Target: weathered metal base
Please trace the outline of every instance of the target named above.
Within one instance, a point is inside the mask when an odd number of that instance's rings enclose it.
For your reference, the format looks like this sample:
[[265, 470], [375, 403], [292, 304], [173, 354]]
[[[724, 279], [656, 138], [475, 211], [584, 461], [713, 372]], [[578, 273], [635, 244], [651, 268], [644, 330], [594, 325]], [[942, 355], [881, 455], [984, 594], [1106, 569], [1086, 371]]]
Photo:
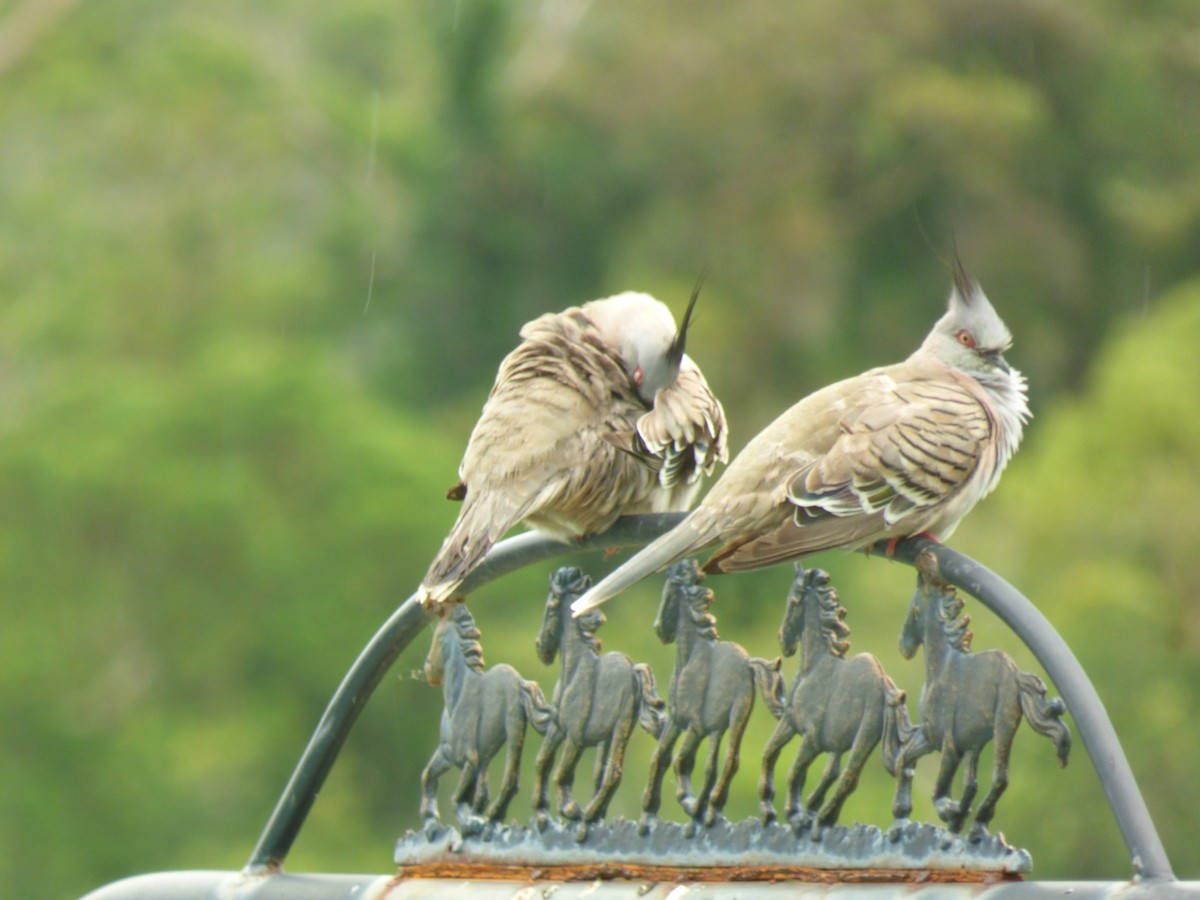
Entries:
[[408, 831], [396, 844], [395, 862], [402, 867], [448, 865], [458, 868], [467, 865], [520, 867], [541, 871], [548, 878], [556, 867], [591, 867], [607, 869], [635, 866], [694, 870], [698, 869], [761, 870], [765, 879], [774, 878], [782, 868], [843, 869], [854, 866], [882, 870], [947, 870], [1005, 875], [1029, 873], [1033, 862], [1028, 852], [1008, 845], [1001, 834], [987, 835], [975, 843], [931, 824], [911, 823], [894, 841], [890, 834], [873, 825], [833, 826], [816, 842], [807, 833], [797, 836], [789, 826], [749, 819], [736, 824], [721, 820], [689, 837], [686, 826], [660, 819], [647, 836], [638, 835], [636, 822], [619, 818], [591, 828], [583, 842], [576, 840], [575, 825], [552, 822], [543, 831], [515, 824], [496, 829], [490, 834], [464, 836], [456, 827], [436, 826], [429, 833]]

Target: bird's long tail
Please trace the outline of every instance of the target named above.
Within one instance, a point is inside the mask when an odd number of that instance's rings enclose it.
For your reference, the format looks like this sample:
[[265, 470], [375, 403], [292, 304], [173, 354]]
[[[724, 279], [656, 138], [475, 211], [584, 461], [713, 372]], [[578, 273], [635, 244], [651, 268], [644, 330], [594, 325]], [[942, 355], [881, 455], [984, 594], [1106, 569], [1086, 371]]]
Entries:
[[510, 508], [499, 508], [487, 498], [474, 503], [468, 494], [466, 502], [452, 528], [430, 566], [418, 591], [419, 601], [428, 608], [436, 607], [448, 600], [471, 572], [476, 568], [493, 545], [520, 517]]
[[572, 605], [572, 614], [577, 617], [588, 610], [598, 606], [640, 581], [688, 555], [701, 551], [712, 542], [696, 531], [689, 518], [648, 545], [578, 598]]

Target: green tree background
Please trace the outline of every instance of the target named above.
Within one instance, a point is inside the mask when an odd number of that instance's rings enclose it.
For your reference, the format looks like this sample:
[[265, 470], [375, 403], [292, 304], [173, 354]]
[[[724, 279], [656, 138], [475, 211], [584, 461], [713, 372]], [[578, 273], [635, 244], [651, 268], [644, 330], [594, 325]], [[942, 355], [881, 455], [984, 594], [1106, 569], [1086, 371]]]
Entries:
[[[1194, 826], [1200, 791], [1200, 567], [1200, 364], [1200, 8], [1191, 2], [882, 2], [593, 4], [587, 0], [297, 3], [0, 1], [0, 882], [16, 896], [70, 896], [137, 871], [241, 866], [334, 686], [372, 632], [415, 585], [456, 511], [441, 499], [497, 364], [529, 317], [626, 288], [648, 289], [679, 310], [699, 272], [709, 271], [691, 348], [727, 405], [736, 449], [784, 407], [819, 385], [909, 353], [939, 313], [949, 280], [943, 262], [955, 244], [1017, 335], [1010, 359], [1029, 375], [1036, 419], [1001, 488], [961, 528], [954, 543], [1007, 576], [1045, 610], [1089, 669], [1116, 723], [1179, 875], [1200, 878]], [[440, 696], [414, 677], [427, 645], [408, 649], [361, 719], [288, 862], [293, 871], [388, 871], [394, 839], [415, 823], [417, 776], [434, 743]], [[1049, 745], [1024, 729], [996, 826], [1035, 855], [1037, 878], [1128, 877], [1130, 863], [1081, 746], [1061, 773]], [[856, 651], [872, 650], [914, 698], [922, 671], [894, 649], [912, 572], [875, 559], [835, 554], [817, 560], [839, 583]], [[549, 565], [489, 587], [474, 602], [488, 657], [553, 685], [531, 650]], [[789, 571], [715, 580], [722, 634], [770, 657]], [[644, 585], [612, 604], [604, 641], [668, 673], [672, 656], [649, 635], [656, 590]], [[874, 760], [844, 817], [886, 825], [892, 784]], [[754, 815], [755, 757], [772, 724], [757, 709], [729, 813]], [[614, 814], [634, 814], [651, 742], [636, 737]], [[976, 647], [1002, 646], [1036, 669], [999, 623], [974, 603]], [[930, 820], [931, 760], [919, 766], [916, 814]], [[512, 814], [526, 816], [528, 777]]]

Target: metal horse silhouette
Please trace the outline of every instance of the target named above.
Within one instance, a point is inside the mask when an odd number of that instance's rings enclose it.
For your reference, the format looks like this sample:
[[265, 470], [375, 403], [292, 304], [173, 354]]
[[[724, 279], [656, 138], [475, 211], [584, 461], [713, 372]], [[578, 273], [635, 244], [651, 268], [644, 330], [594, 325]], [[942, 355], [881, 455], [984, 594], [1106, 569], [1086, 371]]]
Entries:
[[[802, 652], [800, 671], [792, 686], [783, 715], [765, 747], [759, 788], [761, 816], [767, 825], [774, 821], [774, 768], [782, 748], [798, 734], [801, 744], [788, 778], [786, 818], [798, 835], [812, 827], [812, 838], [819, 841], [825, 829], [836, 822], [845, 801], [857, 785], [860, 774], [872, 751], [883, 740], [883, 762], [890, 774], [895, 775], [894, 763], [901, 742], [911, 729], [904, 703], [905, 695], [886, 674], [877, 658], [866, 652], [847, 659], [849, 627], [844, 623], [845, 612], [825, 570], [797, 568], [778, 635], [784, 655], [793, 656], [799, 644]], [[809, 764], [822, 752], [830, 756], [816, 788], [802, 805], [801, 797]], [[848, 752], [846, 767], [839, 777], [841, 758]], [[837, 782], [828, 800], [825, 795]]]
[[[547, 779], [558, 748], [564, 748], [553, 777], [563, 818], [577, 822], [576, 839], [584, 840], [590, 824], [603, 818], [621, 779], [625, 749], [636, 722], [657, 739], [664, 724], [664, 701], [658, 696], [652, 672], [646, 664], [634, 664], [627, 655], [613, 651], [601, 655], [601, 643], [594, 633], [606, 620], [598, 608], [574, 619], [569, 614], [570, 603], [590, 587], [592, 581], [576, 567], [559, 568], [550, 578], [551, 589], [535, 644], [539, 658], [549, 666], [561, 650], [563, 667], [553, 695], [555, 715], [537, 757], [533, 801], [535, 820], [540, 829], [547, 824]], [[571, 795], [576, 767], [583, 749], [596, 746], [595, 793], [584, 809]]]
[[[424, 670], [430, 685], [443, 685], [444, 701], [439, 743], [422, 774], [420, 813], [430, 834], [438, 818], [436, 794], [439, 777], [452, 767], [461, 768], [461, 776], [452, 796], [464, 834], [482, 833], [503, 818], [517, 789], [520, 761], [528, 723], [544, 735], [553, 715], [537, 683], [523, 679], [514, 668], [504, 663], [485, 670], [479, 631], [467, 607], [456, 603], [436, 627]], [[502, 746], [508, 745], [501, 788], [488, 806], [488, 765]]]
[[[740, 743], [753, 707], [756, 682], [773, 716], [782, 715], [784, 686], [779, 672], [780, 660], [770, 661], [750, 657], [739, 645], [718, 639], [715, 618], [707, 611], [713, 601], [713, 592], [701, 584], [702, 576], [695, 560], [685, 560], [670, 566], [654, 628], [662, 643], [677, 643], [677, 656], [669, 693], [668, 719], [651, 758], [650, 779], [644, 793], [639, 833], [649, 832], [661, 803], [662, 780], [676, 742], [682, 734], [684, 740], [674, 758], [678, 800], [691, 820], [688, 831], [693, 834], [701, 822], [712, 826], [727, 800], [731, 780], [739, 765]], [[707, 736], [709, 743], [703, 786], [697, 794], [692, 790], [691, 775], [699, 745]], [[729, 742], [719, 779], [717, 772], [721, 741], [728, 731]]]
[[[900, 637], [900, 652], [908, 659], [924, 644], [926, 681], [920, 698], [920, 722], [903, 745], [896, 760], [899, 782], [893, 806], [895, 835], [908, 823], [914, 762], [921, 756], [941, 749], [941, 762], [934, 793], [935, 810], [951, 832], [961, 832], [977, 790], [978, 755], [989, 740], [995, 740], [992, 780], [989, 791], [978, 807], [969, 840], [981, 840], [994, 814], [997, 801], [1007, 786], [1009, 759], [1014, 736], [1023, 714], [1035, 731], [1055, 742], [1060, 765], [1066, 766], [1071, 742], [1070, 732], [1060, 718], [1066, 710], [1061, 698], [1046, 700], [1046, 686], [1037, 675], [1021, 672], [1009, 655], [996, 649], [972, 654], [970, 620], [953, 588], [931, 576], [937, 565], [931, 558], [918, 560], [918, 581]], [[950, 798], [950, 784], [960, 763], [965, 763], [964, 789], [960, 800]]]

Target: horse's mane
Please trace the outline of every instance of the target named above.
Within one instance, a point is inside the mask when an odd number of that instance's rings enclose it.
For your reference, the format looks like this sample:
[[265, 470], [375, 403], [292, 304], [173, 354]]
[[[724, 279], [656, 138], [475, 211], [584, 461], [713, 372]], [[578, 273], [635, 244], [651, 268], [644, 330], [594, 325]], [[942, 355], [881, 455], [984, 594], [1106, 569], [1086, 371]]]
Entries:
[[677, 607], [681, 604], [686, 604], [689, 617], [701, 637], [710, 641], [718, 641], [719, 637], [716, 627], [716, 618], [706, 610], [711, 601], [712, 591], [702, 585], [704, 575], [695, 559], [686, 559], [673, 564], [668, 568], [667, 585], [666, 589]]
[[467, 666], [475, 672], [482, 672], [485, 666], [482, 647], [479, 640], [481, 633], [476, 625], [472, 616], [464, 605], [459, 604], [454, 607], [451, 617], [459, 644], [459, 650]]
[[963, 613], [964, 602], [951, 587], [942, 597], [939, 616], [943, 632], [949, 645], [953, 648], [963, 653], [970, 653], [973, 633], [969, 628], [970, 616]]
[[597, 654], [601, 653], [602, 641], [595, 634], [596, 630], [607, 621], [601, 612], [596, 610], [597, 615], [590, 615], [591, 611], [574, 620], [579, 638], [588, 649]]
[[[832, 655], [843, 658], [851, 645], [845, 638], [850, 634], [850, 628], [845, 622], [846, 610], [840, 603], [837, 592], [828, 586], [828, 575], [821, 570], [810, 570], [805, 577], [805, 590], [816, 590], [819, 607], [819, 622], [822, 635], [826, 641]], [[813, 584], [817, 577], [814, 572], [825, 576], [819, 588]]]
[[[555, 608], [557, 618], [556, 631], [560, 640], [564, 611], [569, 605], [569, 601], [580, 597], [591, 585], [591, 578], [575, 567], [562, 567], [552, 574], [550, 580], [552, 594], [558, 601]], [[595, 636], [595, 631], [606, 622], [604, 615], [598, 609], [587, 613], [574, 620], [578, 635], [588, 649], [599, 654], [602, 646], [601, 640]]]
[[711, 602], [712, 590], [697, 584], [683, 587], [687, 608], [691, 621], [702, 638], [709, 641], [718, 641], [719, 637], [716, 625], [716, 617], [707, 611], [707, 604]]

